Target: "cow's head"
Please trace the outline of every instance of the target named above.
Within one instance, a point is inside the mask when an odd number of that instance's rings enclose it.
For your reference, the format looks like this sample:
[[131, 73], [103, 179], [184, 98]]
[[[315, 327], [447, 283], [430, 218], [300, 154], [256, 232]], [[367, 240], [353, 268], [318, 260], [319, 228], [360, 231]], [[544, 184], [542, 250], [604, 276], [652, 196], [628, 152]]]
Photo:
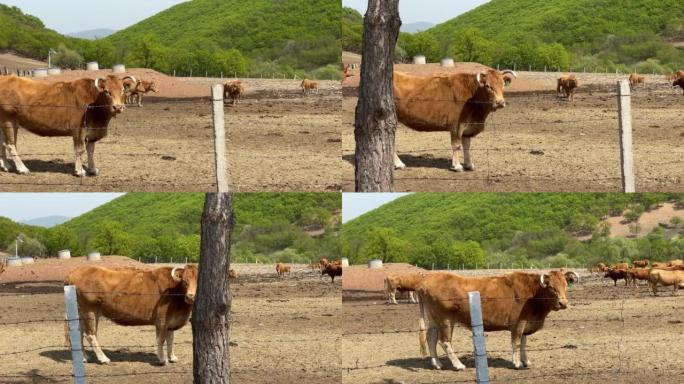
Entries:
[[98, 90], [99, 94], [97, 99], [95, 105], [99, 107], [107, 107], [111, 108], [111, 112], [115, 114], [121, 113], [125, 109], [124, 102], [124, 93], [125, 91], [123, 81], [115, 75], [110, 75], [104, 78], [98, 78], [94, 80], [94, 87]]
[[540, 274], [540, 280], [541, 286], [545, 289], [547, 298], [553, 301], [552, 304], [552, 309], [557, 310], [566, 309], [568, 305], [568, 300], [566, 295], [568, 283], [567, 282], [563, 270], [558, 271], [552, 271], [546, 274]]
[[684, 78], [678, 78], [673, 82], [672, 86], [675, 87], [682, 86], [680, 87], [684, 88]]
[[506, 70], [502, 72], [491, 69], [480, 72], [476, 75], [476, 81], [479, 87], [476, 96], [476, 101], [480, 102], [491, 103], [491, 108], [494, 110], [506, 107], [506, 102], [504, 96], [504, 90], [505, 84], [504, 75], [510, 75], [514, 78], [518, 78], [514, 71]]
[[193, 304], [194, 302], [197, 288], [198, 270], [198, 266], [189, 264], [182, 268], [176, 267], [171, 270], [171, 276], [174, 281], [179, 284], [179, 287], [184, 294], [186, 304]]
[[145, 92], [151, 92], [158, 93], [158, 91], [156, 87], [156, 83], [154, 82], [150, 82], [146, 84], [146, 87]]

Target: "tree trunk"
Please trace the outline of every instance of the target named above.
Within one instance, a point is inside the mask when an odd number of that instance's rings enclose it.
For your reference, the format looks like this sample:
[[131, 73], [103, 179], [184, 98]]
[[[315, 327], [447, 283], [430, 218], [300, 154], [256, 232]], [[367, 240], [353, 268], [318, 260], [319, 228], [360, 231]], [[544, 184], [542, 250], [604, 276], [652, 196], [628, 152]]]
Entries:
[[394, 170], [394, 144], [397, 121], [393, 95], [393, 65], [395, 48], [401, 24], [398, 7], [400, 0], [370, 0], [364, 22], [363, 53], [358, 103], [356, 108], [355, 127], [356, 150], [355, 155], [355, 188], [357, 192], [394, 192], [393, 174]]
[[199, 275], [197, 291], [192, 317], [193, 347], [193, 378], [195, 384], [227, 384], [230, 380], [229, 342], [231, 298], [229, 287], [230, 249], [233, 224], [232, 193], [208, 193], [206, 196], [201, 226], [201, 254], [199, 264]]

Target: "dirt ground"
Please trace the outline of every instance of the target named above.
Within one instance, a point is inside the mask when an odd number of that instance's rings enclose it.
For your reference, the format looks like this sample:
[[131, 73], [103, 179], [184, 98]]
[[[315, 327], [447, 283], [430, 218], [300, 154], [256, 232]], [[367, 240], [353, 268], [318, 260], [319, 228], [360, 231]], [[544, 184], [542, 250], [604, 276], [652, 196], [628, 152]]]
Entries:
[[[239, 279], [231, 284], [232, 297], [231, 360], [232, 383], [304, 383], [341, 382], [339, 350], [340, 346], [341, 286], [339, 280], [334, 284], [296, 264], [292, 277], [276, 278], [272, 265], [257, 265], [233, 264], [240, 275]], [[64, 298], [61, 284], [34, 277], [30, 282], [0, 284], [0, 383], [71, 383], [71, 357], [64, 345]], [[189, 325], [176, 332], [174, 346], [180, 362], [165, 367], [155, 366], [154, 327], [122, 327], [105, 320], [100, 326], [99, 339], [105, 352], [112, 361], [110, 365], [86, 364], [87, 381], [95, 383], [118, 383], [131, 381], [132, 376], [144, 383], [188, 383], [192, 377], [192, 332]]]
[[[80, 179], [72, 176], [74, 160], [72, 140], [68, 138], [42, 138], [21, 129], [18, 140], [18, 147], [23, 160], [32, 173], [26, 176], [9, 173], [0, 173], [0, 191], [127, 191], [215, 191], [215, 167], [211, 103], [208, 98], [196, 97], [209, 94], [209, 86], [222, 79], [181, 79], [167, 78], [166, 89], [153, 97], [146, 98], [142, 108], [130, 107], [110, 123], [109, 135], [96, 145], [95, 156], [100, 176]], [[340, 157], [341, 127], [340, 107], [341, 99], [339, 83], [323, 81], [320, 94], [303, 96], [297, 87], [297, 80], [247, 80], [248, 92], [238, 108], [227, 105], [224, 110], [227, 133], [228, 169], [233, 191], [339, 191], [342, 161]], [[174, 98], [178, 93], [177, 87], [194, 98]]]
[[[651, 296], [645, 285], [638, 287], [613, 286], [613, 282], [583, 273], [581, 283], [569, 289], [570, 307], [564, 311], [552, 312], [541, 331], [529, 337], [528, 350], [532, 366], [528, 370], [516, 371], [511, 364], [510, 335], [506, 332], [494, 332], [486, 334], [490, 379], [494, 382], [554, 383], [644, 383], [648, 382], [669, 383], [681, 383], [684, 335], [682, 293], [673, 298], [671, 291], [662, 291], [657, 299]], [[439, 371], [431, 370], [428, 359], [421, 358], [417, 334], [419, 313], [418, 306], [401, 301], [399, 305], [386, 305], [380, 292], [348, 290], [345, 282], [354, 273], [346, 270], [343, 297], [343, 338], [342, 349], [343, 383], [436, 383], [475, 382], [475, 373], [470, 330], [463, 328], [454, 329], [454, 350], [467, 368], [460, 372], [453, 371], [447, 358], [441, 357], [446, 369]], [[474, 271], [466, 273], [481, 275], [496, 273], [500, 271]], [[443, 357], [443, 350], [438, 346], [438, 351]]]
[[[448, 132], [428, 133], [412, 131], [400, 124], [397, 132], [396, 143], [399, 156], [408, 168], [395, 172], [395, 191], [445, 191], [600, 192], [621, 191], [617, 97], [614, 85], [618, 75], [583, 74], [584, 83], [572, 102], [557, 98], [552, 80], [557, 74], [519, 72], [519, 78], [506, 94], [508, 106], [490, 116], [484, 132], [473, 140], [472, 151], [475, 172], [455, 173], [450, 171], [451, 146]], [[636, 89], [632, 99], [634, 136], [634, 159], [637, 191], [684, 191], [684, 168], [681, 160], [684, 155], [684, 124], [681, 119], [682, 91], [665, 86], [664, 79], [652, 76], [648, 87]], [[343, 189], [350, 192], [354, 186], [354, 111], [357, 101], [355, 88], [345, 87], [343, 106], [343, 157], [345, 161], [343, 172]]]

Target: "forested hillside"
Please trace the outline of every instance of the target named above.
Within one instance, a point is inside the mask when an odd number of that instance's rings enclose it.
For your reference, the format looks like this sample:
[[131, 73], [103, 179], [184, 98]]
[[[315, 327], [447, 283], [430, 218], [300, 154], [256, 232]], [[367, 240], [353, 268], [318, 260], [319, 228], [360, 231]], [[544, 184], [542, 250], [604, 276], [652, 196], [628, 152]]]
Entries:
[[[645, 257], [655, 260], [661, 260], [684, 256], [684, 237], [667, 235], [662, 228], [657, 228], [644, 238], [609, 238], [610, 228], [600, 222], [602, 217], [623, 215], [637, 228], [640, 215], [664, 202], [674, 201], [684, 209], [684, 194], [496, 194], [492, 193], [462, 194], [427, 193], [410, 195], [396, 200], [343, 225], [343, 253], [356, 263], [376, 258], [397, 262], [409, 262], [423, 265], [480, 267], [487, 264], [523, 265], [586, 265], [601, 261], [629, 260]], [[675, 219], [671, 226], [683, 230], [682, 222]], [[578, 237], [591, 235], [591, 240], [581, 242]]]

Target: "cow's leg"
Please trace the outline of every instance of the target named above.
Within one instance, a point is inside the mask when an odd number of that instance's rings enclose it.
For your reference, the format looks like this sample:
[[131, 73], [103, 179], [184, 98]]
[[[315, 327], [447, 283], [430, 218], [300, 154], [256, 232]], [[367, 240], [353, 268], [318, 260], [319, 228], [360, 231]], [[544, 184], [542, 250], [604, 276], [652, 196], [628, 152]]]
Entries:
[[83, 168], [82, 159], [83, 155], [86, 150], [85, 137], [86, 133], [85, 130], [80, 130], [79, 133], [76, 133], [73, 138], [74, 144], [75, 162], [74, 175], [79, 177], [83, 177], [86, 175], [86, 171]]
[[398, 304], [396, 300], [396, 291], [390, 291], [390, 302], [393, 304]]
[[394, 156], [394, 165], [395, 169], [405, 169], [406, 167], [406, 166], [401, 160], [398, 156], [396, 152], [396, 148], [395, 147]]
[[416, 298], [415, 300], [414, 292], [412, 291], [408, 291], [409, 295], [409, 299], [410, 303], [417, 303]]
[[85, 331], [86, 339], [96, 355], [97, 359], [100, 364], [106, 364], [110, 363], [110, 359], [105, 355], [100, 346], [96, 336], [97, 332], [98, 315], [94, 312], [87, 312], [83, 323], [85, 327]]
[[530, 366], [530, 361], [527, 355], [526, 346], [527, 339], [527, 335], [522, 335], [521, 340], [520, 353], [521, 361], [524, 366], [529, 368]]
[[525, 327], [525, 323], [521, 321], [515, 328], [511, 330], [511, 337], [512, 357], [512, 361], [514, 365], [515, 369], [522, 369], [523, 367], [520, 357], [522, 357], [518, 353], [518, 348], [522, 349], [521, 342], [523, 331]]
[[459, 132], [458, 125], [451, 129], [450, 133], [451, 137], [452, 155], [452, 164], [450, 170], [457, 172], [463, 172], [463, 167], [460, 162], [458, 157], [460, 156], [458, 154], [461, 149], [461, 138]]
[[11, 159], [18, 174], [28, 174], [29, 171], [22, 161], [18, 153], [17, 146], [18, 129], [19, 127], [16, 122], [6, 121], [3, 126], [3, 135], [4, 137], [3, 150]]
[[431, 323], [427, 331], [427, 339], [431, 361], [431, 365], [436, 369], [441, 370], [442, 367], [437, 354], [437, 343], [439, 335], [438, 334], [438, 330], [436, 326]]
[[166, 336], [167, 352], [168, 360], [170, 363], [174, 363], [178, 361], [178, 359], [173, 352], [173, 348], [174, 332], [172, 331], [167, 331]]
[[92, 176], [96, 176], [99, 174], [99, 170], [97, 169], [95, 165], [94, 154], [95, 146], [95, 142], [87, 142], [86, 146], [87, 154], [88, 167], [87, 170], [87, 175]]
[[164, 354], [163, 347], [166, 340], [167, 332], [166, 330], [159, 326], [157, 326], [156, 329], [157, 354], [158, 360], [160, 365], [167, 365], [168, 361]]
[[463, 157], [464, 155], [463, 169], [467, 171], [473, 171], [474, 169], [474, 165], [471, 160], [470, 147], [471, 149], [471, 137], [464, 137], [462, 138], [463, 146]]
[[142, 107], [142, 103], [143, 95], [145, 94], [141, 93], [138, 96], [138, 107]]
[[453, 367], [458, 371], [465, 369], [465, 365], [459, 360], [454, 351], [452, 347], [451, 343], [453, 328], [452, 324], [447, 321], [440, 327], [441, 335], [440, 333], [441, 344], [447, 356], [451, 362]]
[[6, 172], [10, 171], [8, 167], [9, 163], [7, 157], [6, 143], [4, 137], [5, 137], [4, 133], [4, 129], [0, 129], [0, 171]]

